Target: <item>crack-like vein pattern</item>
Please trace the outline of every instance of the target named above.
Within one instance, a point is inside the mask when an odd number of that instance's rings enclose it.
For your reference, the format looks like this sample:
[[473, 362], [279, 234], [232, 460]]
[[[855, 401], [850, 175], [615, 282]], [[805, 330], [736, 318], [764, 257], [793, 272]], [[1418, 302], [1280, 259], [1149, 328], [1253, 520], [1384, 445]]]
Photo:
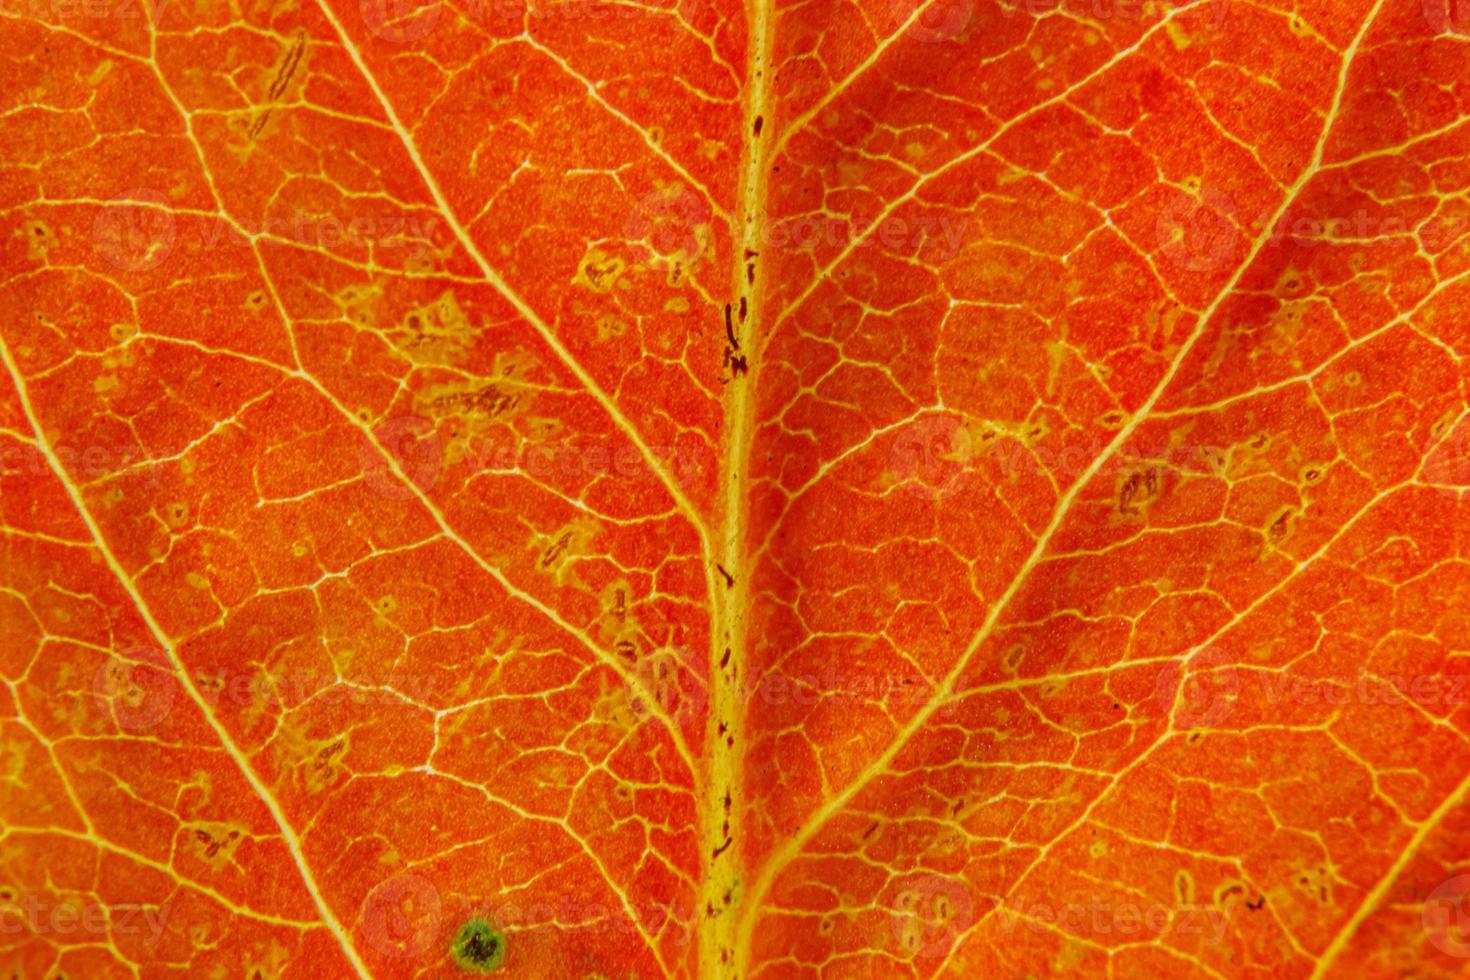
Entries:
[[[1012, 5], [952, 4], [903, 21], [903, 40], [872, 31], [855, 74], [816, 42], [790, 55], [803, 69], [787, 91], [792, 126], [773, 165], [771, 206], [785, 238], [756, 389], [763, 427], [752, 455], [755, 512], [746, 844], [754, 874], [745, 945], [748, 976], [941, 975], [1298, 976], [1349, 968], [1342, 937], [1422, 829], [1435, 831], [1465, 778], [1464, 698], [1449, 695], [1463, 666], [1465, 339], [1456, 323], [1464, 258], [1461, 101], [1427, 112], [1413, 97], [1418, 70], [1464, 54], [1405, 3], [1291, 11], [1238, 3], [1217, 21], [1207, 3], [1155, 9], [1138, 18], [1089, 19], [1084, 8], [1028, 19]], [[1455, 958], [1414, 940], [1418, 957], [1453, 973]]]
[[1432, 2], [837, 0], [727, 2], [314, 2], [250, 7], [140, 3], [128, 17], [39, 5], [0, 13], [0, 214], [0, 362], [0, 973], [21, 976], [439, 976], [466, 965], [462, 930], [486, 927], [473, 952], [511, 975], [783, 978], [1088, 975], [1259, 978], [1463, 975], [1470, 764], [1470, 331], [1470, 34]]
[[[651, 975], [689, 972], [700, 867], [691, 747], [702, 739], [707, 616], [701, 521], [685, 496], [713, 461], [696, 413], [635, 405], [622, 369], [587, 381], [580, 364], [617, 365], [578, 346], [642, 334], [605, 316], [576, 317], [580, 336], [485, 269], [508, 268], [504, 251], [458, 234], [474, 217], [444, 207], [408, 133], [354, 60], [355, 49], [318, 7], [269, 13], [150, 11], [141, 29], [93, 39], [67, 25], [7, 22], [17, 113], [46, 121], [49, 138], [15, 146], [3, 337], [16, 395], [7, 406], [7, 616], [11, 683], [31, 746], [16, 752], [18, 782], [59, 809], [53, 817], [14, 811], [15, 903], [60, 901], [34, 834], [54, 823], [101, 865], [128, 863], [129, 888], [73, 874], [64, 884], [103, 913], [140, 894], [162, 910], [158, 936], [126, 941], [32, 922], [25, 963], [70, 963], [75, 945], [135, 973], [165, 962], [207, 974], [215, 957], [264, 972], [313, 961], [322, 973], [391, 973], [449, 959], [454, 930], [480, 916], [515, 932], [516, 961], [620, 965]], [[82, 511], [117, 567], [90, 559]], [[614, 283], [589, 266], [580, 288], [593, 295]], [[139, 612], [158, 625], [154, 637], [129, 635]], [[213, 718], [215, 747], [190, 710]], [[611, 113], [577, 88], [585, 112]]]

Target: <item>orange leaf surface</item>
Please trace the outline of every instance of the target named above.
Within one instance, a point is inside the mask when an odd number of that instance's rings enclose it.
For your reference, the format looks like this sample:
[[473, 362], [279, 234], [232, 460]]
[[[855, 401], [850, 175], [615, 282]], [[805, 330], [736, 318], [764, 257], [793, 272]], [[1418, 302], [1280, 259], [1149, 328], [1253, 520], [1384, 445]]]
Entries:
[[7, 977], [1031, 977], [1451, 977], [1470, 973], [1470, 8], [1453, 0], [1307, 0], [1291, 5], [1159, 0], [287, 0], [281, 3], [27, 0], [0, 12], [4, 239], [0, 294], [0, 969]]

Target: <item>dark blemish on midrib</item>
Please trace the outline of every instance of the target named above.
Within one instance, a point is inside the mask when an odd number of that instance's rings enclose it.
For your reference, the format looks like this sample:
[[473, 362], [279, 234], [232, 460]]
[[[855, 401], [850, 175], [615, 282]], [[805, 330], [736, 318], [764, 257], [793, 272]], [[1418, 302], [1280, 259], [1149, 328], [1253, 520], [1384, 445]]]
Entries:
[[[741, 346], [734, 330], [732, 318], [732, 309], [731, 305], [727, 303], [724, 308], [724, 320], [727, 339], [729, 345], [732, 351], [739, 351]], [[744, 317], [745, 299], [741, 298], [742, 318]]]
[[[723, 380], [727, 381], [743, 377], [748, 373], [748, 363], [744, 354], [740, 354], [741, 346], [734, 328], [731, 305], [727, 303], [724, 308], [724, 320], [727, 342], [722, 361], [722, 369], [729, 368], [731, 377]], [[740, 316], [743, 323], [747, 306], [746, 298], [742, 297], [740, 301], [741, 311]]]

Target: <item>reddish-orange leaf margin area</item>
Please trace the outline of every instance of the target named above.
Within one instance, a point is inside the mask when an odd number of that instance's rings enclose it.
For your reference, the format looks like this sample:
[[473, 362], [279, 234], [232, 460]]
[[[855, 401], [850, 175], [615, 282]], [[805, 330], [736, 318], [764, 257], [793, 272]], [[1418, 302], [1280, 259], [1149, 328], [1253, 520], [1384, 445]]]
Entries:
[[865, 977], [1445, 977], [1470, 975], [1470, 9], [1454, 0], [1065, 0], [279, 0], [14, 0], [0, 8], [0, 248], [0, 973], [7, 977]]

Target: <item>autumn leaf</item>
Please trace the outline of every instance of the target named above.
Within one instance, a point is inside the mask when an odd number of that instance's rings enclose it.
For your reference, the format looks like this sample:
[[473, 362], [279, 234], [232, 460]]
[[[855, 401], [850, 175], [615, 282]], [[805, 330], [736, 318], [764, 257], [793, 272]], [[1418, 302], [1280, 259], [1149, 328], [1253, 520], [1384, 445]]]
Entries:
[[1470, 975], [1470, 10], [1458, 0], [1335, 0], [1283, 6], [1212, 0], [878, 0], [773, 4], [755, 0], [315, 0], [188, 5], [168, 0], [17, 0], [0, 12], [4, 245], [0, 361], [0, 972], [9, 977], [1034, 977], [1448, 977]]

